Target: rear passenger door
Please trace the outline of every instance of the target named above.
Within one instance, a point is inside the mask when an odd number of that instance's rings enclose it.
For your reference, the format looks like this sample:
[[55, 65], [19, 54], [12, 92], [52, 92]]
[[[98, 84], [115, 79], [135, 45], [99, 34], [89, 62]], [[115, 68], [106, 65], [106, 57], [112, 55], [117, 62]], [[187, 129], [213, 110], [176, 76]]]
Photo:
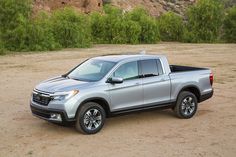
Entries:
[[139, 61], [139, 63], [141, 74], [142, 80], [143, 92], [144, 104], [147, 105], [153, 105], [166, 103], [170, 102], [170, 80], [169, 75], [164, 72], [161, 62], [159, 59], [146, 59], [148, 60], [143, 60]]

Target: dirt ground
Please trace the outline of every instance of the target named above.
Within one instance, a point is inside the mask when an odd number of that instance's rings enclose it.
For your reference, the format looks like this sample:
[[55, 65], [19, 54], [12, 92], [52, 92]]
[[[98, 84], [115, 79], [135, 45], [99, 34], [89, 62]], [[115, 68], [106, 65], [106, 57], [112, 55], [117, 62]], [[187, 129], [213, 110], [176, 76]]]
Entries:
[[[167, 157], [171, 156], [196, 157], [200, 157], [204, 156], [211, 157], [232, 157], [236, 156], [236, 102], [235, 98], [236, 90], [236, 44], [190, 44], [168, 43], [163, 43], [155, 45], [98, 45], [88, 49], [74, 49], [55, 52], [1, 56], [0, 60], [0, 157], [38, 156], [60, 156], [81, 157], [85, 156], [108, 157], [118, 156], [120, 157], [143, 156]], [[104, 127], [98, 134], [92, 135], [83, 135], [75, 131], [74, 127], [63, 127], [55, 125], [39, 119], [32, 116], [29, 106], [29, 101], [32, 90], [36, 84], [43, 80], [53, 76], [59, 75], [64, 73], [82, 61], [89, 57], [105, 54], [114, 53], [137, 52], [145, 49], [148, 53], [155, 54], [163, 54], [167, 56], [171, 64], [177, 64], [210, 67], [213, 71], [215, 77], [214, 88], [215, 93], [213, 98], [200, 104], [197, 114], [191, 119], [185, 120], [176, 118], [171, 110], [153, 111], [132, 114], [124, 116], [115, 117], [107, 119]]]

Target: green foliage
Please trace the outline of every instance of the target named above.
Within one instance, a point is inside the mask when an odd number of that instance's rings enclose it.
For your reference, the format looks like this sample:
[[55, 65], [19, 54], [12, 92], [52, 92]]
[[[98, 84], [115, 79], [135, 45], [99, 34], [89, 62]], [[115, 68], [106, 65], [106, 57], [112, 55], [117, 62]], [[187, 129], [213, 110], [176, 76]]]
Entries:
[[96, 12], [97, 13], [92, 13], [91, 16], [91, 28], [92, 32], [91, 33], [93, 41], [93, 42], [98, 43], [105, 43], [108, 41], [105, 39], [107, 35], [106, 33], [105, 26], [106, 28], [105, 17], [100, 14]]
[[107, 5], [105, 5], [104, 8], [105, 14], [103, 15], [96, 13], [92, 14], [91, 18], [91, 22], [92, 34], [95, 42], [98, 43], [114, 43], [116, 42], [112, 40], [117, 36], [114, 36], [114, 33], [117, 32], [118, 29], [121, 29], [118, 27], [123, 27], [117, 23], [122, 22], [122, 12], [120, 9]]
[[4, 43], [5, 48], [11, 51], [28, 51], [27, 43], [27, 39], [28, 33], [27, 35], [27, 30], [29, 26], [29, 21], [24, 17], [22, 16], [18, 18], [18, 25], [13, 29], [6, 29], [2, 32], [2, 36]]
[[224, 38], [227, 42], [231, 42], [235, 43], [236, 41], [236, 7], [231, 7], [233, 8], [230, 8], [227, 12], [224, 22], [223, 29], [224, 27]]
[[129, 12], [125, 12], [118, 8], [108, 5], [104, 5], [104, 13], [93, 13], [89, 15], [82, 14], [71, 8], [58, 9], [50, 14], [42, 12], [37, 15], [32, 16], [32, 0], [0, 0], [0, 55], [1, 55], [8, 51], [40, 51], [53, 50], [61, 48], [88, 47], [90, 46], [92, 42], [97, 43], [106, 44], [104, 43], [120, 44], [157, 43], [160, 39], [164, 41], [176, 41], [199, 42], [216, 42], [222, 34], [219, 33], [224, 32], [223, 37], [227, 42], [236, 42], [236, 7], [229, 9], [225, 15], [223, 13], [223, 6], [219, 0], [200, 0], [193, 6], [188, 9], [187, 14], [187, 20], [184, 25], [182, 18], [171, 12], [169, 12], [161, 16], [158, 20], [150, 16], [146, 10], [142, 8], [136, 8]]
[[0, 3], [0, 25], [1, 31], [0, 29], [1, 34], [1, 38], [2, 44], [6, 49], [14, 51], [23, 50], [27, 48], [26, 44], [25, 43], [25, 39], [27, 34], [27, 30], [28, 20], [30, 16], [31, 12], [31, 1], [29, 0], [22, 0], [20, 1], [16, 0], [1, 0]]
[[170, 12], [163, 14], [159, 19], [159, 25], [161, 40], [166, 41], [180, 41], [182, 40], [182, 36], [184, 32], [184, 26], [182, 18], [174, 13]]
[[51, 18], [52, 22], [52, 28], [54, 37], [57, 42], [64, 48], [83, 47], [89, 47], [91, 44], [91, 40], [90, 38], [91, 34], [89, 21], [87, 16], [77, 13], [74, 9], [70, 8], [63, 8], [65, 9], [61, 9], [54, 12]]
[[5, 54], [5, 50], [3, 42], [1, 38], [1, 31], [0, 33], [0, 55], [4, 55]]
[[93, 13], [91, 16], [91, 20], [92, 36], [94, 40], [95, 43], [103, 43], [124, 44], [128, 43], [132, 44], [135, 44], [139, 42], [140, 41], [138, 41], [141, 30], [140, 26], [135, 22], [127, 18], [126, 18], [125, 14], [123, 14], [121, 10], [117, 8], [109, 6], [105, 6], [104, 9], [106, 13], [105, 15], [102, 15], [98, 13]]
[[134, 44], [138, 44], [139, 43], [139, 39], [141, 32], [141, 27], [137, 22], [130, 20], [126, 19], [128, 20], [125, 20], [125, 28], [126, 32], [125, 30], [126, 36], [126, 43]]
[[223, 7], [221, 3], [217, 0], [199, 0], [194, 6], [190, 7], [190, 8], [187, 13], [188, 20], [187, 25], [187, 32], [185, 32], [185, 41], [190, 42], [212, 42], [216, 41], [218, 37], [220, 32], [220, 28], [222, 24], [223, 14]]
[[160, 34], [156, 19], [155, 19], [147, 14], [147, 11], [141, 8], [136, 8], [127, 15], [129, 19], [136, 22], [140, 25], [141, 29], [141, 33], [139, 39], [140, 43], [157, 43], [160, 39]]
[[52, 24], [50, 20], [50, 17], [44, 12], [42, 12], [38, 14], [39, 15], [32, 20], [31, 20], [27, 30], [27, 40], [26, 38], [28, 49], [32, 51], [40, 51], [53, 50], [57, 49], [61, 47], [58, 42], [55, 41], [54, 37], [52, 32], [53, 32]]
[[27, 19], [30, 17], [31, 13], [31, 0], [0, 0], [0, 28], [3, 30], [10, 30], [15, 29], [18, 25], [18, 24], [22, 22], [22, 18], [23, 16], [26, 20]]

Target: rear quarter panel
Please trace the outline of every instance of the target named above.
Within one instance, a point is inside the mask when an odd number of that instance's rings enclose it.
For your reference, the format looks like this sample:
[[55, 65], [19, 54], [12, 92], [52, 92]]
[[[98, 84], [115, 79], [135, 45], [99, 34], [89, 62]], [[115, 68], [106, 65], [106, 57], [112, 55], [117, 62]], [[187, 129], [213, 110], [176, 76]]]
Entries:
[[200, 92], [201, 96], [202, 95], [206, 94], [212, 91], [212, 87], [210, 83], [209, 76], [211, 72], [212, 71], [205, 69], [207, 70], [200, 70], [184, 72], [180, 72], [170, 73], [169, 75], [171, 79], [171, 99], [172, 101], [176, 100], [179, 93], [183, 88], [190, 86], [194, 86], [198, 88]]

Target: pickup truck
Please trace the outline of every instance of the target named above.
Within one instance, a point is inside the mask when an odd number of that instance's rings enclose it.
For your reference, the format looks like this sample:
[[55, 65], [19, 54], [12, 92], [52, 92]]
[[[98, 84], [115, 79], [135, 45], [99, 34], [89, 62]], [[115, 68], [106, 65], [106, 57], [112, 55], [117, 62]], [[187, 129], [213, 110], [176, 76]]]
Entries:
[[65, 74], [43, 81], [34, 88], [30, 102], [31, 111], [33, 115], [50, 122], [64, 124], [70, 122], [74, 122], [77, 130], [85, 134], [93, 134], [99, 132], [103, 126], [106, 118], [119, 114], [150, 109], [163, 108], [172, 108], [177, 117], [185, 119], [191, 118], [196, 113], [199, 103], [213, 96], [213, 75], [210, 69], [185, 66], [173, 65], [169, 65], [166, 57], [162, 55], [152, 55], [140, 54], [138, 55], [110, 55], [91, 58], [83, 62]]

